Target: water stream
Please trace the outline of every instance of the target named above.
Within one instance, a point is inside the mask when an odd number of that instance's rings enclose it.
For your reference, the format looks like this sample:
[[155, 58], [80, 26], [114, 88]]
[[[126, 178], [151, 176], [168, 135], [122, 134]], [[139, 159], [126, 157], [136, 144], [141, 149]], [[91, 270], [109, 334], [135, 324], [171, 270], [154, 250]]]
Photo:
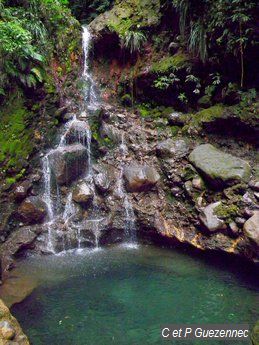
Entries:
[[[83, 27], [82, 36], [83, 60], [83, 70], [82, 74], [83, 86], [82, 92], [84, 101], [82, 101], [80, 114], [74, 116], [65, 126], [57, 147], [51, 150], [44, 156], [42, 161], [44, 180], [44, 187], [43, 198], [47, 205], [48, 219], [46, 223], [47, 233], [47, 251], [54, 253], [60, 252], [75, 246], [73, 243], [73, 237], [76, 237], [76, 249], [81, 250], [83, 245], [84, 240], [82, 230], [85, 224], [84, 220], [81, 224], [73, 223], [77, 210], [73, 202], [72, 191], [68, 191], [64, 201], [61, 196], [61, 188], [57, 182], [54, 170], [55, 157], [64, 153], [72, 144], [82, 144], [87, 150], [87, 162], [85, 171], [81, 177], [81, 182], [84, 181], [91, 189], [93, 193], [93, 210], [91, 213], [91, 218], [85, 221], [92, 223], [92, 230], [95, 237], [95, 246], [99, 249], [99, 244], [100, 230], [99, 226], [102, 220], [101, 216], [94, 184], [94, 174], [92, 166], [92, 155], [91, 144], [92, 136], [88, 120], [91, 112], [97, 110], [100, 106], [97, 88], [94, 82], [89, 66], [89, 55], [91, 43], [91, 35], [87, 27]], [[136, 242], [136, 231], [134, 211], [129, 198], [123, 187], [123, 174], [124, 160], [128, 151], [123, 132], [121, 144], [119, 148], [122, 156], [118, 186], [118, 192], [123, 201], [125, 212], [125, 242], [135, 244]], [[59, 229], [59, 223], [63, 224], [65, 231]], [[62, 246], [57, 246], [57, 242], [62, 242]], [[78, 164], [82, 164], [79, 160]]]
[[[89, 69], [89, 53], [91, 37], [87, 27], [83, 27], [82, 42], [84, 61], [82, 76], [84, 84], [83, 90], [84, 100], [81, 107], [80, 120], [78, 119], [76, 115], [65, 125], [63, 133], [60, 138], [57, 148], [50, 150], [43, 158], [43, 163], [44, 187], [43, 198], [47, 205], [48, 219], [46, 226], [48, 230], [47, 243], [47, 249], [49, 252], [56, 253], [56, 231], [55, 226], [58, 221], [62, 220], [65, 226], [69, 228], [69, 224], [75, 213], [75, 207], [72, 198], [72, 192], [68, 192], [63, 210], [62, 207], [57, 207], [57, 205], [61, 205], [60, 194], [60, 187], [56, 181], [53, 171], [53, 163], [51, 158], [56, 152], [61, 154], [72, 144], [80, 144], [87, 148], [87, 163], [85, 172], [82, 177], [93, 185], [92, 176], [92, 171], [91, 132], [88, 120], [89, 111], [97, 109], [99, 105], [96, 87]], [[76, 229], [77, 244], [77, 248], [81, 250], [81, 235], [80, 226]], [[72, 242], [70, 240], [69, 231], [66, 235], [68, 242]], [[63, 237], [63, 249], [67, 248]]]

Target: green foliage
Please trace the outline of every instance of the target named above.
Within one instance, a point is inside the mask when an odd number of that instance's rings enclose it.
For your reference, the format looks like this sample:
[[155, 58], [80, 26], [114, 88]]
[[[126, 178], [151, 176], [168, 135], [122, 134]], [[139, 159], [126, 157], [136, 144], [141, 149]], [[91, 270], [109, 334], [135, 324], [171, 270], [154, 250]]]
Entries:
[[249, 1], [239, 0], [199, 0], [195, 1], [191, 0], [171, 0], [179, 14], [180, 18], [179, 22], [181, 35], [186, 39], [188, 48], [192, 53], [200, 58], [204, 62], [211, 58], [216, 59], [220, 59], [227, 54], [234, 56], [240, 64], [241, 70], [240, 81], [241, 87], [243, 87], [244, 77], [244, 65], [245, 51], [248, 45], [253, 45], [255, 41], [254, 37], [256, 33], [256, 19], [255, 15], [257, 2], [254, 0]]
[[69, 6], [71, 9], [73, 15], [81, 21], [84, 22], [89, 22], [95, 18], [95, 17], [104, 12], [110, 9], [114, 2], [114, 0], [69, 0]]
[[[43, 83], [46, 78], [47, 61], [51, 60], [53, 54], [59, 54], [59, 58], [65, 62], [68, 70], [71, 69], [70, 64], [70, 60], [71, 47], [75, 47], [71, 30], [77, 27], [76, 22], [71, 16], [69, 9], [64, 6], [68, 4], [68, 1], [48, 0], [27, 0], [11, 1], [7, 0], [1, 4], [0, 23], [0, 67], [1, 71], [0, 80], [0, 94], [5, 95], [9, 86], [18, 82], [27, 88], [36, 87], [39, 83]], [[64, 45], [68, 45], [68, 49], [63, 50]]]
[[0, 163], [5, 163], [5, 169], [10, 169], [19, 172], [23, 167], [26, 162], [27, 158], [32, 151], [33, 147], [31, 141], [32, 136], [32, 132], [28, 126], [27, 127], [27, 122], [30, 118], [30, 114], [23, 104], [23, 99], [18, 96], [20, 95], [15, 95], [10, 101], [2, 110], [0, 114], [1, 121], [0, 124]]
[[143, 45], [146, 41], [147, 39], [144, 33], [137, 31], [128, 30], [123, 34], [120, 35], [121, 42], [121, 46], [126, 49], [130, 51], [131, 54], [135, 52], [140, 52], [141, 49]]
[[167, 56], [161, 59], [161, 60], [154, 63], [153, 64], [151, 68], [152, 72], [157, 73], [164, 73], [172, 71], [175, 71], [175, 69], [179, 69], [188, 66], [188, 63], [189, 59], [187, 55], [180, 52], [172, 56]]

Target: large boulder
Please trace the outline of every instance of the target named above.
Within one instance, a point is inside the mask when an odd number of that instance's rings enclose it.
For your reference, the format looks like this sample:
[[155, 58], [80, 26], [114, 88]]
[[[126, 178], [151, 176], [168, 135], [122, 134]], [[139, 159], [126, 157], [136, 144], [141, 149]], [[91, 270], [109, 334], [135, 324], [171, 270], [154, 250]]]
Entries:
[[231, 155], [223, 152], [219, 150], [210, 144], [204, 144], [195, 148], [192, 152], [189, 157], [190, 161], [196, 168], [204, 177], [212, 187], [217, 189], [220, 188], [238, 183], [242, 181], [244, 182], [248, 182], [251, 173], [251, 169], [249, 164], [245, 161], [241, 159]]
[[253, 216], [248, 219], [245, 223], [244, 226], [244, 232], [247, 237], [254, 243], [259, 247], [259, 211], [255, 211]]
[[52, 169], [56, 178], [57, 183], [60, 185], [67, 185], [78, 178], [81, 175], [86, 172], [87, 166], [87, 148], [80, 144], [75, 144], [59, 148], [51, 152], [49, 157], [51, 164]]
[[174, 158], [179, 159], [177, 158], [182, 158], [188, 154], [189, 152], [189, 146], [185, 140], [179, 139], [175, 140], [171, 139], [168, 139], [159, 143], [157, 146], [157, 153], [160, 157], [165, 158]]
[[86, 182], [83, 181], [79, 183], [74, 190], [72, 196], [73, 200], [78, 203], [81, 204], [85, 205], [89, 203], [93, 200], [94, 194], [93, 190], [92, 189]]
[[107, 29], [119, 30], [123, 26], [125, 21], [130, 20], [132, 23], [136, 21], [138, 22], [138, 28], [140, 29], [144, 28], [158, 25], [161, 19], [160, 4], [160, 0], [126, 0], [122, 1], [117, 1], [110, 11], [108, 11], [98, 16], [93, 20], [89, 26], [90, 30], [94, 33], [95, 36], [99, 36], [103, 34], [108, 31]]
[[219, 207], [221, 204], [221, 202], [217, 202], [212, 204], [211, 204], [202, 209], [199, 217], [201, 221], [206, 228], [209, 232], [215, 232], [221, 230], [225, 228], [225, 224], [224, 221], [219, 218], [218, 217], [215, 212], [218, 206]]
[[19, 220], [26, 224], [33, 224], [42, 223], [44, 220], [47, 214], [47, 206], [44, 201], [40, 198], [35, 196], [31, 196], [31, 197], [26, 198], [18, 208], [17, 212], [17, 216]]
[[152, 167], [144, 165], [129, 165], [131, 166], [127, 166], [124, 170], [124, 176], [126, 184], [126, 187], [127, 191], [132, 192], [138, 192], [150, 190], [152, 187], [156, 185], [160, 178], [160, 176], [156, 170]]
[[90, 131], [89, 126], [86, 121], [73, 120], [72, 124], [70, 125], [69, 129], [66, 133], [65, 137], [64, 138], [65, 142], [68, 144], [80, 143], [86, 145], [87, 143], [88, 138], [90, 138]]

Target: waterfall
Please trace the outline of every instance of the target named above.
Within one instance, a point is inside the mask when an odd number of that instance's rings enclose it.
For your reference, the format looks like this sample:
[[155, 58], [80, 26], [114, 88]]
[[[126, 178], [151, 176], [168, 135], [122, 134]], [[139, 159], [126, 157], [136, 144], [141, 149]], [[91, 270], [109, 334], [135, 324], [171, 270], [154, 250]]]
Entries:
[[[60, 187], [56, 181], [53, 171], [53, 164], [51, 157], [57, 153], [61, 153], [72, 144], [80, 144], [87, 148], [87, 168], [83, 176], [84, 179], [93, 185], [92, 171], [91, 150], [91, 132], [87, 117], [89, 111], [96, 110], [99, 105], [96, 87], [89, 69], [89, 52], [91, 37], [87, 27], [83, 27], [82, 40], [83, 55], [84, 59], [82, 78], [84, 82], [83, 92], [84, 100], [82, 103], [80, 116], [82, 120], [78, 119], [76, 115], [64, 126], [63, 133], [56, 148], [51, 150], [43, 157], [42, 161], [44, 182], [43, 185], [43, 198], [47, 206], [48, 219], [45, 225], [47, 229], [46, 247], [49, 252], [56, 253], [56, 238], [57, 232], [56, 228], [58, 222], [62, 222], [68, 229], [66, 235], [68, 247], [71, 243], [72, 230], [69, 229], [70, 223], [76, 213], [76, 208], [72, 199], [72, 192], [68, 192], [66, 198], [64, 207], [59, 207], [61, 204]], [[82, 241], [81, 226], [74, 226], [77, 243], [77, 248], [81, 250]], [[66, 246], [65, 239], [65, 235], [62, 236], [63, 246], [64, 251]], [[96, 238], [96, 246], [98, 240]]]
[[91, 39], [91, 34], [86, 26], [83, 26], [83, 32], [82, 37], [83, 45], [82, 43], [84, 62], [83, 73], [82, 77], [85, 82], [86, 86], [84, 88], [84, 94], [85, 104], [87, 108], [87, 109], [94, 110], [98, 109], [99, 105], [97, 93], [97, 89], [93, 80], [89, 67], [89, 55]]
[[[47, 231], [45, 248], [50, 252], [55, 254], [75, 247], [80, 252], [88, 238], [84, 237], [86, 229], [90, 227], [94, 237], [94, 245], [97, 250], [99, 247], [99, 239], [103, 228], [102, 221], [106, 218], [102, 218], [97, 195], [94, 184], [94, 172], [92, 168], [92, 156], [91, 145], [92, 137], [88, 119], [92, 112], [96, 110], [100, 107], [97, 91], [89, 66], [89, 55], [91, 39], [91, 35], [87, 27], [83, 27], [82, 37], [83, 59], [83, 69], [82, 73], [83, 87], [82, 92], [84, 100], [81, 105], [80, 114], [75, 114], [71, 120], [66, 123], [58, 144], [55, 148], [50, 150], [42, 159], [44, 182], [43, 198], [47, 205], [48, 219], [45, 224]], [[85, 219], [77, 218], [78, 208], [73, 200], [73, 191], [60, 187], [55, 168], [56, 161], [60, 158], [74, 146], [80, 144], [85, 148], [87, 153], [87, 162], [85, 171], [80, 176], [81, 182], [88, 184], [93, 193], [93, 200], [90, 215]], [[123, 201], [123, 205], [125, 212], [125, 242], [128, 244], [136, 244], [136, 231], [134, 210], [127, 194], [124, 190], [123, 181], [123, 175], [124, 161], [128, 152], [123, 132], [120, 148], [121, 156], [120, 175], [118, 181], [118, 194]], [[83, 162], [78, 161], [78, 166]]]

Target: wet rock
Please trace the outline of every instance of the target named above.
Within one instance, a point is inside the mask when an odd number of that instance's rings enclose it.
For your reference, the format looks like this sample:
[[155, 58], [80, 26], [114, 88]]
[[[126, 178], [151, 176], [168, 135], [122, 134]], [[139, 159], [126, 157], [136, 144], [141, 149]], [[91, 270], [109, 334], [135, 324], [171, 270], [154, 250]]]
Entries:
[[259, 247], [259, 211], [255, 211], [252, 217], [251, 217], [245, 222], [244, 227], [244, 232], [247, 237], [254, 243]]
[[208, 230], [211, 232], [215, 232], [221, 230], [225, 228], [225, 224], [223, 220], [219, 219], [215, 213], [215, 209], [222, 204], [220, 203], [222, 202], [217, 202], [206, 206], [203, 210], [202, 208], [201, 213], [199, 217], [201, 221], [206, 228]]
[[86, 171], [87, 165], [87, 149], [81, 144], [74, 144], [55, 150], [50, 154], [50, 158], [52, 167], [56, 180], [59, 185], [69, 184], [76, 179]]
[[12, 325], [11, 325], [9, 321], [1, 321], [0, 324], [0, 332], [5, 340], [13, 340], [15, 336], [15, 330]]
[[71, 126], [65, 137], [65, 140], [67, 144], [81, 143], [82, 144], [86, 145], [87, 143], [87, 132], [88, 134], [90, 130], [88, 125], [87, 122], [83, 121], [73, 121]]
[[25, 199], [28, 193], [28, 192], [32, 186], [32, 185], [30, 181], [24, 181], [16, 186], [13, 193], [14, 198], [17, 202], [21, 201]]
[[17, 218], [20, 219], [23, 223], [28, 224], [33, 224], [42, 223], [44, 220], [47, 214], [47, 207], [44, 201], [38, 197], [32, 196], [24, 200], [17, 210]]
[[103, 193], [107, 192], [110, 188], [111, 183], [108, 177], [107, 173], [103, 172], [101, 172], [94, 176], [94, 182], [98, 190], [102, 193]]
[[73, 193], [72, 197], [74, 201], [80, 204], [86, 205], [92, 201], [94, 196], [93, 190], [91, 188], [86, 182], [83, 181], [78, 184], [73, 192]]
[[160, 157], [167, 158], [175, 158], [177, 159], [185, 157], [189, 152], [189, 146], [186, 141], [181, 139], [175, 140], [171, 139], [167, 139], [157, 145], [157, 153]]
[[126, 186], [127, 191], [132, 192], [136, 192], [145, 191], [149, 190], [156, 185], [160, 178], [160, 176], [156, 170], [152, 167], [145, 165], [130, 165], [124, 169], [124, 175]]
[[216, 189], [235, 184], [241, 182], [247, 182], [249, 179], [251, 173], [251, 169], [249, 165], [246, 161], [225, 153], [219, 150], [213, 146], [209, 144], [204, 144], [195, 148], [190, 155], [189, 158], [191, 162], [196, 168], [204, 177], [212, 187], [216, 188]]
[[18, 230], [14, 231], [2, 245], [1, 248], [1, 267], [3, 274], [9, 269], [13, 262], [14, 258], [16, 254], [33, 247], [34, 242], [39, 235], [42, 231], [42, 226], [27, 226], [25, 227], [20, 227]]

